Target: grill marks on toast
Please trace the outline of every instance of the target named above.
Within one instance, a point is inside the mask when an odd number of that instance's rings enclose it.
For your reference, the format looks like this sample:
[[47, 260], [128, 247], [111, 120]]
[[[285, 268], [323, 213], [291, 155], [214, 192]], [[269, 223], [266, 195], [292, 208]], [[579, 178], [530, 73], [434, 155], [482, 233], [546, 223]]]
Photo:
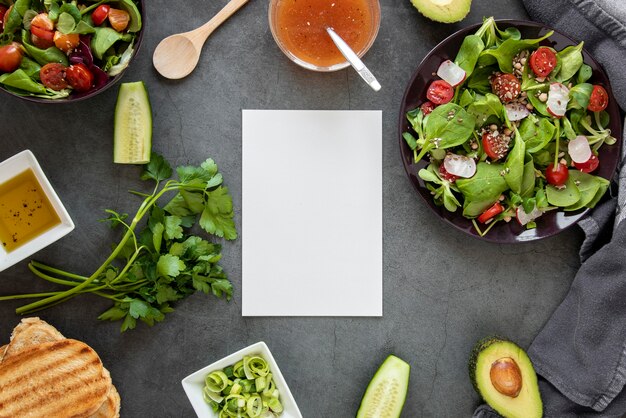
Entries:
[[112, 385], [109, 373], [105, 371], [96, 352], [84, 343], [74, 340], [66, 339], [37, 345], [4, 359], [0, 368], [0, 417], [24, 417], [45, 416], [49, 418], [58, 417], [86, 417], [96, 412], [107, 398]]

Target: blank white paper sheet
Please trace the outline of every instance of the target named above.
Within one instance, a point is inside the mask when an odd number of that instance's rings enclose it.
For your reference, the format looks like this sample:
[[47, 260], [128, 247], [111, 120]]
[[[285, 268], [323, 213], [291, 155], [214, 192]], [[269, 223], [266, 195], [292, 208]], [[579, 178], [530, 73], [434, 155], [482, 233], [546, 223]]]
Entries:
[[243, 110], [242, 239], [242, 316], [382, 316], [382, 111]]

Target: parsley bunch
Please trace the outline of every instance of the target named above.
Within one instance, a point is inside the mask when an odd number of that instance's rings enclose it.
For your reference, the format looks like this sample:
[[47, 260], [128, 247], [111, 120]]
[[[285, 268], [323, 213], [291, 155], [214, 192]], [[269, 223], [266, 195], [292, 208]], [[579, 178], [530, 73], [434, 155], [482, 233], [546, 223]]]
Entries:
[[[222, 186], [223, 178], [213, 160], [208, 159], [199, 166], [183, 166], [177, 168], [178, 180], [170, 179], [173, 168], [159, 155], [153, 154], [142, 175], [142, 180], [153, 180], [156, 184], [151, 194], [131, 192], [144, 198], [133, 218], [129, 220], [128, 215], [107, 209], [109, 216], [106, 220], [113, 227], [123, 229], [124, 234], [105, 262], [90, 277], [74, 274], [33, 261], [29, 265], [30, 270], [39, 277], [56, 284], [70, 287], [66, 290], [44, 293], [4, 296], [0, 300], [35, 298], [40, 300], [16, 309], [17, 314], [27, 314], [47, 308], [85, 293], [90, 293], [112, 300], [113, 306], [98, 317], [102, 320], [122, 321], [121, 330], [135, 329], [138, 319], [149, 325], [163, 321], [166, 314], [173, 311], [171, 304], [199, 291], [229, 300], [232, 296], [232, 285], [218, 263], [221, 257], [221, 246], [190, 233], [197, 222], [207, 233], [230, 240], [235, 239], [237, 235], [233, 219], [232, 200], [227, 188]], [[176, 193], [164, 207], [158, 205], [159, 198]]]

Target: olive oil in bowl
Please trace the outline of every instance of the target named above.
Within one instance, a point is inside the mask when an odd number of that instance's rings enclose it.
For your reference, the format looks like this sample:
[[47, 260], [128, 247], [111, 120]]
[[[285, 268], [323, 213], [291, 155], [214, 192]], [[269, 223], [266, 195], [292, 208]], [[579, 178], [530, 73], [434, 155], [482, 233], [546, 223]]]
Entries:
[[32, 169], [28, 169], [0, 185], [0, 241], [5, 251], [10, 252], [16, 249], [59, 224], [61, 220], [42, 188]]

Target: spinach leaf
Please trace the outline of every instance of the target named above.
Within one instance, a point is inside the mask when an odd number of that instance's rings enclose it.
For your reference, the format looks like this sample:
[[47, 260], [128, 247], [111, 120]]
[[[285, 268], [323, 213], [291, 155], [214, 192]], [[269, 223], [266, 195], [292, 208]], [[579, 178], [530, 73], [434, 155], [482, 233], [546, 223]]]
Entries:
[[[434, 201], [438, 206], [443, 204], [446, 209], [451, 212], [455, 212], [457, 208], [462, 206], [452, 191], [458, 191], [454, 184], [441, 178], [439, 174], [439, 170], [435, 164], [432, 163], [428, 165], [427, 169], [421, 169], [418, 173], [419, 177], [426, 182], [427, 188], [432, 192]], [[429, 183], [434, 183], [440, 187], [435, 187]]]
[[74, 29], [76, 25], [75, 19], [70, 14], [66, 12], [62, 12], [59, 16], [57, 24], [57, 28], [61, 33], [66, 34], [70, 34]]
[[498, 62], [499, 67], [502, 72], [509, 73], [513, 73], [513, 65], [512, 61], [516, 54], [523, 50], [533, 48], [538, 44], [552, 35], [554, 31], [549, 31], [547, 34], [540, 38], [534, 39], [527, 39], [517, 40], [511, 38], [507, 39], [498, 46], [494, 48], [484, 50], [481, 54], [481, 56], [492, 57]]
[[19, 68], [23, 70], [28, 76], [34, 79], [39, 79], [39, 74], [41, 67], [39, 64], [27, 57], [23, 57]]
[[477, 67], [469, 78], [467, 82], [467, 87], [480, 93], [484, 94], [491, 93], [491, 85], [489, 79], [489, 77], [497, 70], [493, 67], [485, 66], [487, 67]]
[[93, 30], [95, 30], [95, 34], [91, 42], [91, 48], [93, 53], [98, 59], [102, 59], [107, 50], [113, 46], [116, 42], [120, 41], [130, 42], [134, 37], [130, 34], [122, 34], [111, 28], [105, 27], [98, 27]]
[[610, 185], [609, 181], [595, 175], [595, 180], [599, 185], [598, 190], [592, 200], [587, 203], [586, 207], [590, 208], [594, 208], [599, 202], [602, 198], [606, 192]]
[[[522, 180], [521, 187], [521, 191], [520, 195], [523, 197], [527, 197], [532, 196], [535, 187], [536, 179], [535, 172], [534, 161], [530, 154], [525, 154], [525, 160]], [[532, 211], [532, 209], [528, 212]]]
[[477, 172], [472, 178], [466, 179], [459, 179], [455, 182], [459, 190], [464, 196], [464, 208], [463, 215], [470, 217], [478, 216], [496, 201], [504, 191], [508, 189], [508, 185], [502, 174], [504, 170], [504, 165], [495, 163], [489, 164], [480, 161], [477, 165]]
[[549, 87], [546, 87], [544, 92], [544, 89], [539, 90], [535, 90], [529, 91], [527, 95], [528, 99], [533, 106], [536, 111], [542, 115], [548, 117], [553, 117], [548, 111], [546, 102], [540, 101], [536, 94], [547, 93]]
[[474, 35], [470, 35], [465, 37], [454, 62], [462, 68], [466, 73], [466, 77], [470, 76], [474, 70], [480, 54], [484, 49], [484, 44], [480, 36]]
[[551, 141], [555, 134], [556, 129], [549, 119], [543, 118], [538, 118], [536, 123], [532, 118], [526, 118], [519, 127], [519, 132], [526, 144], [526, 151], [532, 154], [541, 150]]
[[589, 80], [592, 76], [593, 72], [592, 68], [588, 65], [587, 64], [583, 64], [580, 69], [577, 75], [577, 80], [576, 80], [578, 84], [583, 83], [584, 83]]
[[19, 29], [23, 22], [23, 17], [27, 10], [30, 8], [31, 0], [17, 0], [14, 4], [7, 16], [4, 16], [4, 26], [3, 33], [6, 34], [14, 33]]
[[602, 190], [602, 196], [607, 189], [610, 183], [609, 181], [601, 177], [599, 177], [576, 170], [571, 170], [569, 173], [581, 194], [580, 200], [574, 204], [564, 208], [565, 211], [574, 211], [582, 208], [590, 204], [594, 199], [600, 190]]
[[66, 13], [72, 16], [72, 17], [77, 24], [81, 19], [81, 14], [77, 6], [71, 3], [64, 3], [60, 6], [59, 11], [60, 14]]
[[572, 78], [579, 70], [583, 64], [583, 57], [582, 55], [583, 41], [578, 46], [570, 46], [557, 53], [557, 62], [559, 63], [560, 67], [555, 77], [558, 82], [565, 82]]
[[572, 140], [576, 138], [578, 136], [577, 135], [574, 130], [571, 123], [568, 118], [562, 118], [563, 130], [563, 132], [565, 136], [568, 140]]
[[470, 104], [474, 102], [475, 98], [475, 93], [473, 93], [468, 89], [464, 89], [459, 100], [459, 105], [464, 108], [467, 108]]
[[515, 139], [515, 143], [508, 155], [505, 164], [505, 173], [504, 178], [509, 187], [513, 192], [522, 195], [522, 185], [524, 173], [525, 143], [518, 131], [516, 129]]
[[46, 94], [47, 92], [46, 88], [41, 84], [33, 81], [25, 71], [21, 69], [18, 69], [14, 71], [15, 72], [2, 74], [0, 77], [0, 84], [33, 93], [42, 94]]
[[561, 207], [567, 207], [576, 204], [581, 197], [581, 194], [571, 175], [572, 170], [570, 170], [570, 174], [564, 188], [558, 188], [552, 185], [548, 185], [546, 188], [546, 196], [549, 203], [554, 206]]
[[69, 64], [67, 56], [59, 49], [54, 46], [44, 50], [36, 47], [30, 44], [29, 36], [27, 30], [22, 30], [22, 44], [29, 56], [33, 58], [37, 63], [43, 66], [48, 63], [60, 63], [68, 67]]
[[573, 86], [570, 90], [570, 97], [574, 100], [570, 100], [568, 107], [573, 108], [577, 108], [586, 109], [589, 103], [591, 93], [593, 89], [593, 85], [588, 83], [583, 83]]
[[487, 93], [484, 98], [475, 100], [467, 109], [467, 112], [475, 119], [475, 128], [479, 128], [482, 127], [490, 116], [494, 115], [501, 120], [504, 113], [504, 109], [503, 105], [497, 96], [491, 93]]
[[428, 116], [425, 122], [425, 133], [427, 140], [436, 141], [436, 148], [440, 148], [445, 149], [463, 144], [472, 135], [475, 121], [473, 117], [461, 107], [452, 103], [448, 103], [434, 109]]

